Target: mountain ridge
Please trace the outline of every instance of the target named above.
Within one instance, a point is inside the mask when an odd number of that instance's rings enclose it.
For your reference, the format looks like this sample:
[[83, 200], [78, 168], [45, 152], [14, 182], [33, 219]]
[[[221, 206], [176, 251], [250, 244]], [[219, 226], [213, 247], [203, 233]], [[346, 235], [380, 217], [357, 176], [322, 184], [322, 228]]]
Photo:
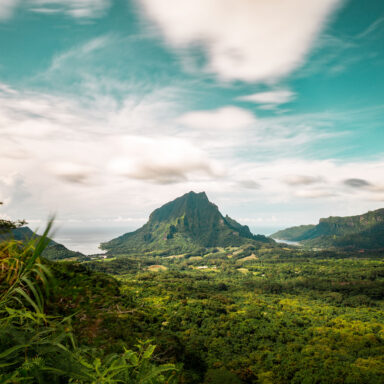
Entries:
[[[84, 256], [82, 253], [75, 251], [70, 250], [63, 245], [58, 243], [51, 239], [49, 239], [49, 244], [45, 249], [42, 254], [46, 259], [53, 260], [57, 260], [71, 258], [83, 258]], [[0, 242], [6, 239], [13, 238], [14, 240], [23, 241], [23, 242], [28, 241], [33, 238], [39, 238], [40, 236], [38, 235], [27, 226], [20, 227], [11, 229], [8, 233], [2, 233], [0, 236]]]
[[297, 241], [306, 246], [313, 247], [327, 247], [361, 249], [379, 249], [384, 248], [384, 207], [373, 211], [369, 211], [363, 214], [359, 215], [341, 217], [335, 216], [320, 219], [318, 225], [312, 225], [291, 227], [277, 232], [270, 237], [282, 240]]
[[226, 214], [225, 218], [214, 203], [210, 202], [205, 192], [198, 193], [191, 191], [163, 205], [152, 212], [147, 223], [136, 231], [124, 234], [108, 242], [101, 244], [100, 248], [109, 252], [114, 252], [153, 251], [157, 250], [181, 252], [186, 252], [200, 248], [232, 245], [237, 246], [249, 242], [270, 242], [274, 241], [260, 235], [253, 235], [247, 226], [243, 226]]

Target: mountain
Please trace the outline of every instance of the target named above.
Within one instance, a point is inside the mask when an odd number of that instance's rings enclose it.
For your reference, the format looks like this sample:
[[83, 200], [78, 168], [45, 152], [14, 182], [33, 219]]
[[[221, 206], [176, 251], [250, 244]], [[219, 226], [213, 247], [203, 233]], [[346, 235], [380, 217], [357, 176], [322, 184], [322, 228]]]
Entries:
[[[70, 258], [83, 258], [84, 256], [82, 253], [69, 250], [64, 245], [57, 243], [51, 239], [50, 240], [49, 244], [42, 254], [46, 259], [52, 260], [56, 260]], [[41, 237], [34, 232], [27, 226], [12, 229], [7, 233], [2, 233], [0, 236], [0, 241], [5, 239], [12, 238], [19, 241], [27, 241], [33, 238], [37, 238]]]
[[272, 238], [281, 240], [294, 241], [300, 241], [304, 238], [303, 237], [307, 232], [315, 227], [315, 225], [300, 225], [302, 226], [297, 226], [288, 228], [283, 230], [281, 230], [271, 235]]
[[261, 242], [266, 243], [274, 241], [261, 235], [253, 235], [247, 226], [243, 226], [228, 216], [223, 216], [219, 211], [217, 206], [209, 201], [205, 193], [190, 192], [166, 204], [152, 212], [147, 223], [139, 229], [133, 232], [125, 234], [108, 242], [101, 244], [100, 248], [111, 253], [148, 252], [153, 251], [176, 252], [189, 252], [208, 247], [225, 246], [237, 246], [251, 242]]
[[365, 214], [347, 217], [332, 217], [320, 219], [319, 224], [315, 225], [302, 226], [289, 228], [285, 230], [274, 233], [271, 237], [273, 238], [286, 240], [299, 241], [304, 245], [312, 247], [316, 247], [327, 248], [331, 247], [357, 249], [379, 249], [384, 248], [384, 209], [379, 209], [374, 211], [370, 211]]

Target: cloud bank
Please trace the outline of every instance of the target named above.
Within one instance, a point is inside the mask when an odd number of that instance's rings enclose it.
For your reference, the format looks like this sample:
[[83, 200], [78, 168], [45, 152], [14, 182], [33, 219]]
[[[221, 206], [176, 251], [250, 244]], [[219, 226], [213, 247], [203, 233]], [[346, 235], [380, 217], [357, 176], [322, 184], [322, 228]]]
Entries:
[[[260, 118], [247, 110], [232, 106], [209, 110], [197, 110], [174, 115], [174, 111], [181, 109], [177, 102], [163, 101], [163, 94], [151, 94], [137, 102], [133, 94], [120, 103], [108, 101], [105, 95], [93, 95], [91, 101], [30, 91], [19, 91], [3, 84], [0, 88], [0, 146], [5, 149], [0, 154], [0, 200], [5, 202], [4, 212], [15, 218], [25, 217], [34, 220], [46, 217], [50, 211], [56, 211], [69, 220], [98, 218], [102, 220], [121, 215], [141, 217], [160, 204], [191, 190], [206, 190], [214, 202], [230, 209], [229, 196], [237, 205], [236, 211], [240, 212], [242, 204], [251, 212], [276, 205], [281, 207], [298, 204], [302, 207], [308, 199], [312, 207], [325, 205], [335, 214], [348, 203], [354, 213], [373, 208], [384, 199], [382, 179], [383, 160], [339, 163], [333, 160], [318, 160], [307, 158], [305, 150], [314, 142], [333, 137], [325, 135], [323, 126], [332, 116], [303, 115], [271, 118]], [[320, 209], [318, 214], [311, 208], [313, 216], [324, 215]]]

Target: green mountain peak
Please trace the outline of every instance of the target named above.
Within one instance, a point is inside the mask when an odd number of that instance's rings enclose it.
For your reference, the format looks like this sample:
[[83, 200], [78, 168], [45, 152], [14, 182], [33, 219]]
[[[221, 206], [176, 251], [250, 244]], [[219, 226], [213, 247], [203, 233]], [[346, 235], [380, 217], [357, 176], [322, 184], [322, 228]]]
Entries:
[[152, 212], [147, 223], [139, 229], [133, 232], [125, 234], [106, 243], [101, 244], [101, 248], [113, 253], [148, 252], [152, 251], [177, 252], [188, 252], [204, 247], [229, 246], [238, 246], [248, 242], [258, 241], [263, 242], [271, 242], [265, 237], [260, 235], [256, 236], [252, 234], [247, 226], [243, 226], [228, 216], [223, 216], [216, 205], [210, 202], [205, 192], [198, 193], [191, 191], [160, 207]]

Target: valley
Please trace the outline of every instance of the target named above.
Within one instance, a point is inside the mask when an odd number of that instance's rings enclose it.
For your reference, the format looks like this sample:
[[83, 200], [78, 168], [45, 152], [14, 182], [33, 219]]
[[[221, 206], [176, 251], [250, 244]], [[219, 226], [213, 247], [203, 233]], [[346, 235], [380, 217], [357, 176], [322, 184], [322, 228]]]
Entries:
[[[159, 354], [165, 361], [183, 362], [182, 383], [301, 383], [305, 382], [336, 383], [341, 379], [346, 382], [381, 383], [383, 370], [382, 357], [384, 350], [384, 262], [381, 254], [362, 254], [305, 251], [294, 248], [276, 248], [243, 246], [217, 249], [203, 255], [139, 256], [120, 255], [114, 258], [84, 263], [90, 271], [112, 274], [120, 283], [120, 290], [126, 297], [130, 313], [119, 315], [118, 326], [114, 327], [116, 340], [138, 337], [155, 338]], [[129, 323], [129, 330], [124, 326]]]
[[[297, 383], [381, 383], [384, 371], [384, 253], [381, 248], [325, 247], [310, 247], [307, 243], [289, 244], [251, 233], [249, 228], [220, 213], [218, 207], [209, 201], [205, 193], [190, 192], [154, 211], [143, 227], [102, 244], [105, 254], [87, 255], [73, 252], [47, 238], [42, 261], [51, 272], [56, 282], [51, 295], [46, 297], [45, 316], [52, 318], [51, 329], [60, 329], [60, 319], [71, 317], [70, 327], [63, 339], [67, 358], [72, 364], [65, 366], [55, 360], [59, 353], [31, 346], [27, 355], [44, 358], [48, 367], [51, 360], [61, 371], [26, 368], [14, 369], [9, 361], [23, 360], [24, 346], [13, 348], [19, 344], [15, 331], [35, 336], [32, 330], [22, 329], [9, 317], [11, 328], [0, 328], [0, 339], [3, 344], [1, 363], [10, 367], [0, 376], [3, 380], [15, 373], [23, 378], [23, 373], [44, 375], [44, 382], [60, 382], [78, 377], [80, 373], [97, 377], [109, 373], [111, 359], [122, 359], [121, 348], [128, 348], [131, 356], [142, 356], [139, 348], [148, 348], [148, 359], [135, 370], [125, 361], [116, 375], [121, 378], [119, 382], [146, 383], [140, 372], [158, 372], [149, 383], [217, 384], [248, 383], [276, 384]], [[306, 233], [317, 230], [316, 226], [303, 226], [276, 233], [298, 242]], [[22, 244], [29, 244], [31, 231], [23, 227], [13, 229], [13, 237]], [[27, 300], [26, 312], [33, 320], [35, 315]], [[10, 262], [3, 246], [2, 266]], [[35, 238], [36, 248], [45, 239], [44, 235]], [[336, 228], [341, 233], [343, 220], [338, 218]], [[350, 234], [354, 222], [347, 218]], [[79, 383], [93, 382], [83, 376]], [[105, 371], [95, 368], [98, 360]], [[11, 241], [3, 233], [4, 245]], [[43, 332], [47, 325], [37, 322]], [[77, 347], [71, 346], [71, 339], [76, 340]], [[53, 339], [48, 339], [55, 351]], [[105, 379], [99, 379], [101, 383], [110, 383]]]

